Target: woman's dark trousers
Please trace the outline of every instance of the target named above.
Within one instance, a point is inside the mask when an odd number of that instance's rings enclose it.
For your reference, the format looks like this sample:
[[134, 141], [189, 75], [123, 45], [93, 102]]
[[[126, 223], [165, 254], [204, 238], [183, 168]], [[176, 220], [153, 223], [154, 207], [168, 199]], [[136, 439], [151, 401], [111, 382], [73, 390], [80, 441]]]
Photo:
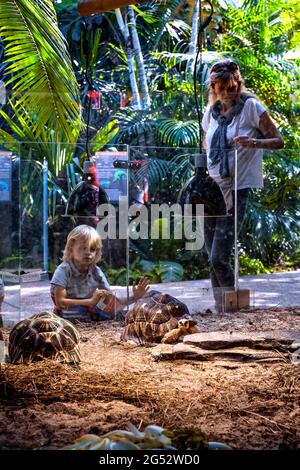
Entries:
[[[228, 213], [229, 215], [225, 217], [206, 217], [204, 223], [204, 232], [206, 249], [208, 254], [210, 265], [210, 274], [213, 291], [217, 310], [222, 310], [223, 300], [223, 291], [234, 290], [234, 271], [231, 262], [232, 253], [234, 242], [234, 206]], [[237, 205], [238, 209], [237, 213], [238, 223], [237, 229], [239, 233], [243, 222], [246, 210], [247, 202], [250, 189], [246, 188], [237, 191]], [[232, 195], [234, 202], [234, 191]]]

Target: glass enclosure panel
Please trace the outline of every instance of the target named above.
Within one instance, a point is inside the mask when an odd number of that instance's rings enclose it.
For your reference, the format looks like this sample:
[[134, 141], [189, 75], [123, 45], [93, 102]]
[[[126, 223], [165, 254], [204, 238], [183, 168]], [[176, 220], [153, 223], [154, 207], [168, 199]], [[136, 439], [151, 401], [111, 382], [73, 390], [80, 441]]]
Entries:
[[[198, 234], [199, 248], [195, 242], [195, 220], [189, 225], [191, 219], [182, 213], [183, 228], [181, 236], [175, 236], [177, 220], [170, 208], [180, 201], [183, 189], [193, 174], [194, 158], [199, 149], [176, 148], [140, 147], [130, 146], [129, 203], [137, 205], [139, 210], [130, 212], [129, 239], [129, 277], [131, 281], [147, 274], [154, 289], [163, 290], [176, 296], [187, 304], [191, 312], [210, 310], [214, 312], [230, 311], [247, 308], [296, 305], [299, 300], [299, 271], [289, 272], [292, 252], [295, 260], [299, 254], [299, 223], [295, 213], [299, 196], [297, 178], [299, 174], [299, 165], [296, 151], [286, 150], [265, 152], [263, 160], [264, 187], [244, 191], [247, 184], [260, 187], [259, 168], [243, 173], [239, 165], [239, 153], [237, 148], [234, 174], [239, 176], [230, 183], [230, 187], [238, 190], [237, 200], [231, 190], [227, 194], [223, 182], [218, 179], [227, 207], [226, 215], [210, 216], [204, 206], [203, 223]], [[222, 240], [220, 252], [216, 258], [229, 260], [231, 268], [229, 274], [224, 275], [220, 282], [214, 278], [214, 270], [211, 270], [204, 239], [209, 236], [210, 225], [219, 227]], [[294, 283], [296, 289], [287, 297], [285, 287]], [[275, 159], [279, 167], [270, 171]], [[283, 187], [284, 178], [288, 182], [289, 190]]]
[[[127, 298], [127, 226], [128, 212], [127, 208], [128, 194], [128, 151], [126, 145], [103, 147], [89, 145], [90, 161], [74, 158], [57, 177], [50, 175], [49, 180], [49, 212], [48, 217], [49, 235], [49, 273], [51, 278], [55, 269], [61, 262], [68, 235], [73, 228], [80, 225], [88, 225], [94, 227], [101, 236], [102, 240], [102, 257], [99, 263], [114, 293], [123, 298]], [[115, 316], [120, 307], [116, 301], [112, 308]], [[69, 146], [68, 151], [76, 156], [76, 149]], [[99, 205], [95, 203], [95, 196], [99, 192]], [[123, 211], [120, 205], [120, 201], [123, 201]]]
[[264, 183], [262, 189], [254, 189], [250, 193], [243, 223], [238, 226], [238, 245], [240, 281], [239, 285], [241, 289], [249, 289], [253, 299], [253, 305], [258, 308], [267, 307], [287, 307], [299, 304], [300, 298], [300, 285], [299, 260], [300, 245], [299, 228], [299, 177], [300, 167], [298, 150], [286, 148], [278, 151], [264, 151], [263, 164]]
[[21, 318], [27, 318], [44, 310], [49, 310], [50, 304], [48, 294], [44, 293], [45, 285], [48, 281], [48, 179], [48, 163], [43, 157], [43, 153], [40, 145], [31, 143], [23, 142], [21, 148], [20, 180], [21, 184], [20, 221], [20, 249], [21, 253], [20, 266], [21, 298]]
[[[112, 290], [117, 297], [127, 302], [130, 294], [128, 286], [128, 200], [129, 172], [128, 168], [129, 158], [128, 147], [124, 144], [111, 147], [103, 148], [99, 151], [95, 149], [93, 153], [98, 174], [100, 187], [106, 192], [108, 203], [108, 213], [105, 204], [100, 204], [98, 210], [99, 221], [97, 225], [97, 230], [101, 236], [103, 245], [102, 258], [100, 265], [106, 276]], [[123, 310], [117, 301], [114, 306], [115, 312], [114, 311], [115, 318], [118, 318], [118, 310]]]
[[[42, 310], [52, 310], [54, 305], [50, 295], [50, 280], [56, 267], [60, 264], [69, 232], [78, 225], [85, 224], [93, 226], [102, 237], [103, 247], [100, 265], [113, 291], [118, 297], [127, 298], [131, 293], [129, 286], [145, 274], [149, 277], [152, 288], [169, 293], [186, 303], [191, 313], [210, 311], [229, 311], [239, 308], [295, 305], [299, 298], [299, 272], [289, 270], [291, 258], [296, 259], [299, 249], [298, 222], [295, 216], [298, 195], [297, 176], [300, 170], [295, 151], [285, 149], [281, 151], [264, 153], [264, 172], [266, 176], [263, 189], [255, 189], [249, 192], [247, 203], [242, 211], [239, 197], [225, 214], [211, 214], [209, 196], [205, 196], [201, 204], [203, 211], [194, 216], [194, 198], [184, 199], [183, 194], [194, 194], [190, 186], [191, 179], [202, 172], [193, 169], [198, 149], [122, 145], [110, 147], [90, 146], [91, 160], [95, 170], [94, 176], [89, 173], [91, 166], [81, 159], [76, 158], [77, 146], [68, 144], [53, 144], [43, 153], [40, 148], [23, 143], [18, 152], [4, 149], [0, 153], [0, 221], [1, 227], [0, 272], [1, 315], [5, 325], [11, 326], [20, 319]], [[214, 221], [225, 220], [231, 231], [232, 248], [230, 256], [233, 273], [233, 282], [220, 288], [210, 276], [210, 265], [205, 244], [206, 228]], [[100, 194], [100, 204], [95, 208], [89, 187], [91, 176]], [[283, 176], [289, 181], [292, 191], [281, 191]], [[54, 162], [63, 155], [68, 163], [57, 169]], [[278, 169], [270, 173], [274, 157], [278, 163]], [[112, 308], [115, 319], [120, 308], [116, 303]], [[286, 286], [295, 287], [287, 297]], [[232, 223], [236, 215], [237, 224]], [[239, 260], [234, 258], [235, 250]], [[278, 271], [274, 274], [276, 262]]]
[[47, 181], [48, 175], [46, 161], [42, 163], [32, 160], [25, 160], [22, 157], [20, 170], [21, 186], [21, 273], [23, 282], [34, 278], [38, 279], [48, 267], [47, 254], [47, 236], [45, 232], [47, 228], [45, 217], [47, 210], [44, 206], [45, 198], [47, 204]]
[[[168, 293], [176, 297], [187, 305], [191, 313], [203, 311], [213, 306], [213, 293], [208, 279], [209, 273], [209, 266], [207, 254], [204, 245], [204, 215], [210, 211], [210, 195], [203, 199], [203, 194], [199, 195], [192, 186], [190, 197], [183, 197], [183, 192], [191, 190], [185, 186], [194, 176], [195, 157], [199, 153], [199, 149], [194, 148], [138, 147], [130, 146], [130, 159], [131, 165], [129, 182], [129, 203], [138, 207], [130, 212], [129, 241], [129, 279], [134, 280], [143, 275], [147, 275], [153, 289]], [[201, 168], [205, 168], [206, 160], [196, 164]], [[199, 209], [197, 217], [193, 217], [196, 204]]]
[[20, 315], [20, 149], [15, 144], [12, 150], [10, 144], [2, 144], [0, 152], [0, 232], [1, 236], [0, 251], [0, 302], [1, 320], [4, 326], [12, 326], [15, 322], [19, 321]]

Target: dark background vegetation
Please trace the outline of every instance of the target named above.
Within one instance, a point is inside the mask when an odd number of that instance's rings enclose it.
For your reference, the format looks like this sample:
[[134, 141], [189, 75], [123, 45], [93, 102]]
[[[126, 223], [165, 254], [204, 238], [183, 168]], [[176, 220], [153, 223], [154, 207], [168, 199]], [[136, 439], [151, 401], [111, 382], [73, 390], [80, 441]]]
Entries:
[[[4, 241], [11, 235], [3, 231], [1, 243], [8, 248], [1, 255], [1, 267], [10, 267], [21, 256], [21, 268], [40, 267], [42, 256], [41, 202], [42, 198], [41, 170], [44, 159], [48, 161], [50, 273], [58, 263], [67, 233], [74, 224], [62, 218], [68, 196], [82, 175], [82, 165], [89, 143], [91, 152], [125, 144], [130, 146], [131, 158], [147, 160], [150, 202], [176, 203], [178, 191], [192, 174], [194, 149], [199, 145], [199, 130], [193, 92], [193, 68], [195, 59], [191, 39], [195, 27], [194, 0], [150, 1], [141, 5], [123, 8], [119, 18], [115, 11], [83, 17], [77, 12], [77, 1], [67, 0], [58, 3], [47, 0], [17, 0], [12, 3], [0, 0], [0, 77], [6, 85], [8, 99], [0, 111], [2, 149], [13, 151], [17, 158], [31, 162], [21, 165], [18, 206], [20, 213], [11, 206], [6, 226], [15, 233], [22, 227], [21, 254]], [[286, 148], [277, 152], [266, 152], [264, 160], [265, 185], [262, 190], [253, 191], [239, 242], [241, 274], [253, 274], [300, 267], [299, 222], [300, 198], [299, 146], [299, 97], [300, 67], [299, 38], [300, 8], [297, 0], [213, 1], [214, 15], [201, 40], [203, 53], [196, 72], [200, 91], [206, 104], [206, 80], [209, 67], [219, 57], [230, 57], [238, 62], [247, 88], [265, 104], [284, 137]], [[207, 260], [205, 252], [187, 252], [182, 243], [172, 240], [140, 240], [130, 244], [131, 277], [136, 278], [146, 271], [154, 282], [207, 277]], [[125, 283], [126, 248], [123, 242], [106, 249], [104, 266], [112, 283]], [[88, 93], [92, 90], [101, 92], [101, 109], [90, 109]], [[134, 76], [141, 104], [136, 103], [130, 70]], [[202, 1], [201, 18], [205, 18], [209, 11], [209, 3]], [[127, 96], [127, 107], [120, 109], [120, 94]], [[130, 174], [130, 184], [135, 185], [135, 174]]]

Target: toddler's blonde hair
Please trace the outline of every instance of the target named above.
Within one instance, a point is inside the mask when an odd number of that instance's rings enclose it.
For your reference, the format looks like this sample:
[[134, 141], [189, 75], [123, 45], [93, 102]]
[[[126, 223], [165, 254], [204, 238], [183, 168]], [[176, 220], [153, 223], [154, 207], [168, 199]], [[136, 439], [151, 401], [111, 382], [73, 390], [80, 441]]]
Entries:
[[79, 240], [84, 242], [88, 242], [96, 248], [96, 255], [94, 263], [95, 264], [101, 260], [102, 252], [102, 241], [100, 236], [96, 230], [92, 227], [87, 225], [80, 225], [76, 227], [69, 233], [63, 254], [62, 261], [68, 261], [72, 260], [72, 254], [74, 243]]

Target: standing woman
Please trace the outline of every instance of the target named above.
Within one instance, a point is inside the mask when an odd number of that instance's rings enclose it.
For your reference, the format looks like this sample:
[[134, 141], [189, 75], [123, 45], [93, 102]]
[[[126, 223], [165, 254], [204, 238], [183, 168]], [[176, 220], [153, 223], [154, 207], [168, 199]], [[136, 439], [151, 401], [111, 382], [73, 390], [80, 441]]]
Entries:
[[230, 262], [234, 239], [234, 147], [237, 146], [238, 153], [237, 172], [237, 197], [238, 229], [240, 229], [244, 218], [250, 188], [261, 188], [263, 184], [262, 161], [264, 149], [278, 149], [284, 146], [283, 138], [270, 117], [265, 107], [260, 103], [256, 97], [245, 90], [239, 69], [237, 64], [229, 59], [215, 63], [212, 67], [209, 76], [209, 104], [203, 116], [202, 125], [205, 132], [205, 146], [207, 150], [209, 174], [217, 181], [223, 193], [227, 207], [228, 217], [205, 218], [205, 243], [209, 258], [211, 279], [217, 312], [223, 310], [223, 292], [234, 288], [234, 272]]

